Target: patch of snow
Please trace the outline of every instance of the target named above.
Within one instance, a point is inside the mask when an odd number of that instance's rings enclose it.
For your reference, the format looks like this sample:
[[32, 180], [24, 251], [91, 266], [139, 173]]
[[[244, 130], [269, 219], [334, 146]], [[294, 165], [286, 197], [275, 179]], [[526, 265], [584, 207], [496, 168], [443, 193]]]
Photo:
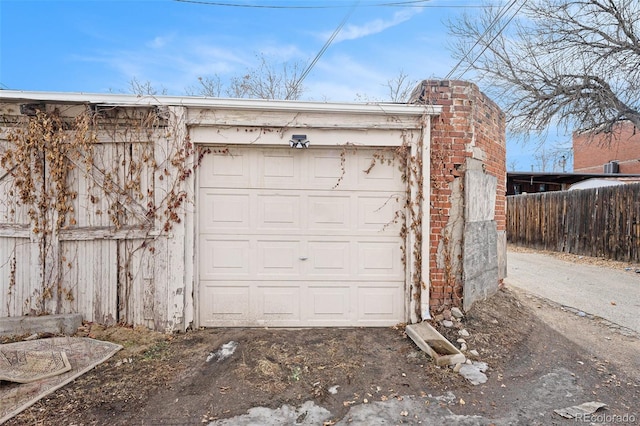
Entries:
[[231, 356], [235, 351], [237, 349], [238, 343], [234, 341], [231, 341], [222, 345], [217, 351], [209, 353], [206, 359], [206, 362], [209, 362], [214, 359], [218, 362], [223, 360]]

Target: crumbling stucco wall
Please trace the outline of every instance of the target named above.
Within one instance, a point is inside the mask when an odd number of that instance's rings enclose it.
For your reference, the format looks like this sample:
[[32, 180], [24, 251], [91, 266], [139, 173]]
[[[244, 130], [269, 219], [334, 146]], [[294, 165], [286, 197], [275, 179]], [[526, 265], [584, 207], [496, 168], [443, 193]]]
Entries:
[[431, 181], [430, 203], [431, 217], [429, 277], [431, 310], [436, 313], [450, 306], [461, 306], [466, 310], [477, 300], [487, 297], [497, 290], [500, 280], [506, 276], [506, 144], [504, 115], [496, 104], [479, 91], [477, 85], [462, 81], [425, 80], [415, 89], [410, 102], [433, 105], [442, 105], [443, 109], [440, 115], [432, 118], [431, 139]]
[[465, 174], [465, 220], [463, 240], [463, 307], [466, 311], [476, 300], [483, 299], [497, 291], [499, 278], [498, 269], [498, 240], [497, 225], [495, 219], [495, 203], [497, 187], [497, 178], [481, 169], [482, 164], [479, 160], [468, 159], [469, 167]]

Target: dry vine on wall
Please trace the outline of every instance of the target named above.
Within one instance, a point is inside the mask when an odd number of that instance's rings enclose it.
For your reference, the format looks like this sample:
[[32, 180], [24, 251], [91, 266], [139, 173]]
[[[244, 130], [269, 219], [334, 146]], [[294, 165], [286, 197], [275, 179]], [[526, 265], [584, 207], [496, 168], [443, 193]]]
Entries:
[[[413, 260], [411, 282], [412, 289], [411, 293], [416, 303], [416, 318], [421, 319], [422, 314], [419, 301], [422, 291], [428, 291], [426, 282], [428, 277], [422, 277], [422, 246], [423, 242], [422, 223], [422, 207], [424, 198], [423, 173], [423, 159], [421, 154], [423, 150], [423, 138], [417, 141], [416, 152], [412, 155], [411, 146], [408, 139], [406, 132], [403, 136], [403, 143], [396, 147], [384, 147], [373, 152], [371, 163], [363, 172], [369, 174], [377, 164], [391, 166], [396, 164], [401, 173], [401, 178], [406, 186], [406, 192], [403, 203], [395, 213], [389, 223], [400, 224], [400, 236], [403, 242], [401, 246], [403, 266], [407, 267], [407, 242], [410, 231], [415, 237], [413, 244], [410, 248]], [[334, 188], [338, 187], [346, 172], [345, 164], [347, 153], [357, 151], [357, 146], [347, 143], [343, 147], [340, 157], [341, 174]], [[411, 188], [415, 188], [414, 193]]]
[[[80, 113], [52, 107], [37, 108], [30, 116], [4, 117], [6, 137], [5, 149], [0, 155], [0, 176], [7, 175], [13, 179], [13, 188], [6, 196], [13, 198], [16, 204], [25, 208], [34, 238], [38, 243], [41, 275], [35, 303], [23, 302], [37, 307], [38, 314], [60, 310], [62, 297], [70, 302], [74, 300], [73, 288], [63, 288], [63, 267], [73, 267], [60, 249], [60, 236], [69, 232], [104, 230], [114, 235], [123, 231], [136, 230], [138, 237], [129, 240], [119, 264], [110, 266], [123, 268], [118, 284], [126, 290], [122, 293], [128, 298], [131, 283], [137, 270], [131, 264], [135, 252], [146, 248], [153, 254], [153, 241], [171, 231], [174, 225], [181, 222], [185, 204], [191, 200], [184, 186], [208, 150], [196, 150], [187, 136], [179, 137], [178, 125], [168, 111], [154, 108], [114, 108], [103, 109], [87, 106]], [[15, 253], [12, 261], [10, 295], [16, 279]], [[54, 305], [44, 303], [56, 298]], [[7, 212], [14, 217], [16, 209]]]

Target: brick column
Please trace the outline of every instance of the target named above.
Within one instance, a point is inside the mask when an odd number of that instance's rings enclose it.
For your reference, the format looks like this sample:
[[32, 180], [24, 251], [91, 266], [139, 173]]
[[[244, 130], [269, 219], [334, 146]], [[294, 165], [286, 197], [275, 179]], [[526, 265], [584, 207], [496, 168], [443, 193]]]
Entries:
[[501, 280], [506, 273], [505, 243], [500, 242], [504, 239], [506, 226], [506, 148], [504, 115], [496, 104], [479, 91], [475, 84], [462, 81], [425, 80], [414, 91], [410, 102], [443, 106], [442, 113], [431, 120], [431, 187], [430, 197], [431, 231], [429, 238], [430, 250], [430, 306], [433, 313], [452, 306], [461, 306], [464, 288], [463, 277], [463, 239], [465, 227], [465, 196], [464, 177], [468, 170], [480, 171], [497, 179], [495, 198], [495, 221], [498, 232], [498, 266], [503, 272], [498, 274]]

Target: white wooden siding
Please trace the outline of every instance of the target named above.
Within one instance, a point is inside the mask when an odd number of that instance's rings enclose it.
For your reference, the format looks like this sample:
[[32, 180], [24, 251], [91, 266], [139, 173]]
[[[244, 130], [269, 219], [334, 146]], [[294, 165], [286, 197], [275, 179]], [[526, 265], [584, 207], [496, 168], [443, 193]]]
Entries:
[[[1, 170], [0, 191], [0, 268], [1, 316], [14, 316], [49, 313], [82, 313], [84, 320], [106, 324], [120, 322], [164, 330], [180, 327], [182, 307], [168, 314], [168, 286], [184, 287], [184, 282], [170, 282], [171, 267], [167, 264], [172, 260], [166, 239], [174, 234], [162, 233], [160, 221], [147, 218], [148, 194], [153, 194], [155, 203], [161, 202], [173, 180], [154, 172], [151, 164], [142, 161], [142, 156], [149, 156], [170, 173], [174, 170], [169, 158], [176, 146], [164, 137], [164, 132], [155, 131], [155, 140], [132, 137], [132, 129], [104, 129], [93, 147], [92, 163], [88, 167], [84, 158], [69, 159], [75, 165], [68, 177], [69, 190], [78, 194], [72, 201], [73, 213], [63, 228], [48, 235], [43, 266], [40, 256], [42, 242], [40, 233], [34, 235], [26, 207], [18, 202], [12, 177]], [[111, 184], [124, 189], [132, 179], [141, 186], [127, 195], [115, 195], [104, 189]], [[44, 287], [50, 287], [53, 294], [43, 299]], [[111, 216], [117, 213], [120, 227], [115, 227]], [[8, 143], [4, 138], [0, 143], [0, 149], [7, 149]], [[80, 112], [85, 108], [71, 108], [68, 112]], [[3, 129], [2, 138], [9, 129]]]
[[[119, 95], [56, 94], [0, 91], [0, 112], [6, 119], [0, 126], [0, 153], [7, 148], [6, 134], [14, 123], [25, 118], [20, 111], [20, 103], [46, 103], [48, 110], [58, 109], [71, 118], [91, 105], [108, 110], [143, 110], [150, 107], [167, 121], [149, 134], [132, 137], [133, 129], [120, 122], [117, 130], [104, 127], [94, 147], [93, 164], [87, 169], [82, 158], [74, 160], [77, 167], [69, 177], [70, 190], [78, 192], [73, 204], [75, 223], [68, 222], [64, 228], [49, 237], [50, 246], [42, 257], [42, 235], [33, 233], [26, 206], [19, 205], [12, 179], [0, 168], [0, 316], [71, 312], [81, 313], [87, 321], [110, 324], [116, 321], [166, 331], [184, 329], [197, 319], [197, 311], [202, 301], [198, 278], [196, 248], [210, 237], [231, 242], [217, 259], [233, 266], [230, 252], [242, 253], [242, 239], [232, 240], [231, 228], [245, 226], [237, 220], [261, 221], [265, 225], [257, 235], [241, 229], [265, 274], [303, 278], [312, 285], [301, 286], [320, 307], [346, 324], [339, 316], [348, 308], [333, 304], [338, 296], [348, 301], [349, 309], [365, 313], [372, 306], [379, 320], [386, 309], [390, 313], [385, 323], [412, 317], [416, 288], [404, 285], [414, 276], [412, 259], [405, 273], [400, 263], [398, 228], [393, 224], [380, 235], [379, 230], [394, 208], [384, 200], [399, 191], [398, 187], [384, 187], [385, 179], [376, 180], [376, 192], [362, 191], [354, 171], [368, 169], [370, 158], [358, 155], [346, 160], [361, 163], [350, 167], [336, 192], [332, 188], [341, 175], [341, 146], [385, 147], [409, 144], [414, 147], [437, 108], [405, 105], [369, 105], [172, 98], [143, 98]], [[262, 184], [237, 180], [238, 176], [216, 176], [211, 186], [197, 189], [194, 174], [181, 179], [177, 187], [187, 194], [187, 201], [178, 212], [180, 220], [166, 232], [162, 220], [146, 217], [149, 200], [145, 195], [154, 196], [152, 204], [159, 205], [175, 183], [176, 168], [170, 155], [185, 142], [233, 148], [236, 144], [263, 151], [266, 157], [254, 165], [262, 174]], [[308, 134], [313, 148], [334, 147], [331, 155], [313, 157], [313, 178], [299, 183], [278, 174], [290, 166], [288, 140], [292, 133]], [[228, 228], [198, 235], [197, 230], [212, 225], [202, 221], [200, 201], [209, 198], [215, 201], [212, 212], [226, 218]], [[140, 197], [106, 195], [103, 188], [111, 183], [125, 188], [134, 168], [140, 175]], [[293, 295], [291, 286], [257, 290], [268, 309], [278, 311], [282, 296]], [[306, 266], [294, 265], [287, 271], [283, 254], [292, 250], [311, 253]], [[109, 218], [111, 204], [120, 205], [118, 229]], [[389, 306], [388, 282], [405, 291], [392, 291], [396, 300]], [[56, 279], [47, 283], [54, 291], [42, 304], [45, 280]], [[141, 157], [152, 155], [158, 169], [142, 164]], [[289, 224], [298, 223], [300, 232], [287, 234]], [[366, 179], [374, 179], [384, 168], [378, 166]], [[244, 217], [243, 206], [251, 209], [252, 218]], [[221, 162], [213, 170], [224, 172], [226, 165]], [[216, 156], [204, 156], [204, 162], [219, 160]], [[232, 210], [215, 211], [221, 203]], [[192, 167], [196, 157], [186, 158]], [[390, 179], [398, 184], [397, 174]]]

